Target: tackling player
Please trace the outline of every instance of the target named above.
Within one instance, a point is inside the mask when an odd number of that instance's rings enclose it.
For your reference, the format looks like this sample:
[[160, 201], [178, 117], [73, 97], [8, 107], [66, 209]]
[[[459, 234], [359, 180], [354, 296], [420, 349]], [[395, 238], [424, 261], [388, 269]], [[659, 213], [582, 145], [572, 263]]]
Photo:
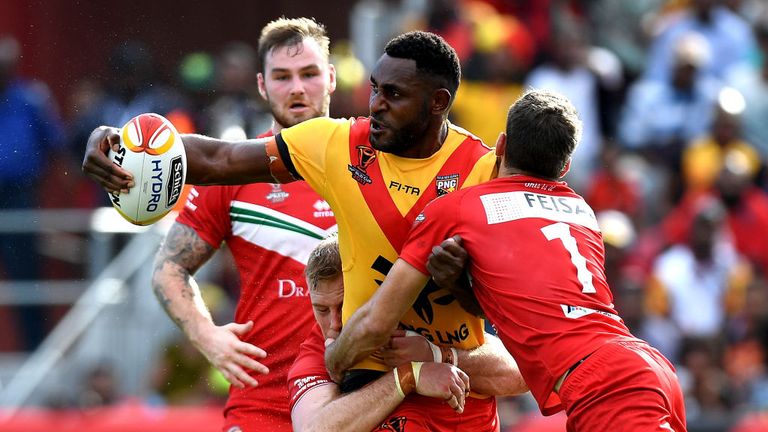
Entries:
[[[288, 370], [313, 323], [303, 272], [307, 258], [313, 247], [327, 234], [336, 230], [335, 220], [324, 201], [303, 181], [287, 185], [269, 184], [197, 187], [191, 190], [189, 201], [170, 230], [156, 258], [153, 279], [154, 291], [168, 314], [212, 364], [221, 371], [232, 385], [225, 409], [224, 431], [263, 430], [266, 424], [273, 431], [291, 431], [288, 397], [285, 385]], [[308, 119], [328, 115], [330, 96], [335, 88], [335, 69], [329, 62], [329, 40], [322, 25], [308, 18], [287, 19], [282, 18], [271, 22], [263, 28], [258, 45], [258, 87], [261, 95], [269, 104], [273, 119], [272, 128], [260, 136], [272, 136], [289, 127]], [[215, 324], [205, 306], [192, 274], [211, 258], [222, 242], [226, 242], [233, 255], [240, 277], [241, 286], [234, 322], [219, 326]]]
[[686, 431], [683, 395], [672, 364], [648, 344], [632, 335], [614, 309], [612, 295], [605, 279], [603, 242], [593, 211], [584, 200], [559, 179], [566, 173], [582, 126], [571, 103], [555, 93], [533, 91], [523, 96], [509, 110], [506, 131], [497, 142], [496, 152], [502, 159], [498, 179], [442, 197], [427, 206], [416, 221], [398, 260], [373, 298], [349, 319], [337, 340], [327, 348], [327, 356], [340, 373], [384, 344], [400, 318], [418, 297], [428, 273], [425, 265], [434, 245], [450, 236], [459, 234], [470, 258], [469, 267], [477, 300], [509, 351], [513, 354], [544, 416], [566, 410], [568, 431]]
[[[474, 430], [478, 425], [481, 429], [494, 420], [481, 417], [455, 416], [451, 410], [462, 412], [466, 394], [469, 390], [469, 379], [463, 372], [440, 354], [440, 350], [422, 336], [399, 335], [391, 338], [384, 350], [388, 365], [397, 369], [391, 371], [359, 390], [344, 394], [328, 375], [324, 362], [324, 342], [337, 337], [341, 328], [341, 311], [344, 287], [337, 238], [330, 237], [319, 244], [311, 254], [306, 267], [306, 275], [315, 316], [318, 323], [302, 345], [298, 356], [289, 373], [288, 384], [291, 396], [291, 414], [295, 431], [323, 430], [344, 431], [380, 430], [419, 431], [450, 430]], [[485, 344], [471, 351], [456, 350], [458, 367], [474, 362], [485, 367], [469, 367], [483, 372], [472, 377], [473, 387], [478, 386], [485, 392], [501, 391], [507, 394], [519, 394], [527, 390], [514, 361], [497, 338], [487, 335]], [[413, 416], [406, 413], [423, 411], [428, 408], [431, 416]], [[397, 413], [390, 414], [397, 406]], [[439, 254], [444, 258], [451, 254]]]

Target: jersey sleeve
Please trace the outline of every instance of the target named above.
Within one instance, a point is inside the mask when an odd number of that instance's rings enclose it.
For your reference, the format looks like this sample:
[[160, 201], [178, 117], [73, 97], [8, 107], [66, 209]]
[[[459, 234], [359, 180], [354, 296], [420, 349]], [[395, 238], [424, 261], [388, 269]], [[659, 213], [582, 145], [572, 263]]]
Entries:
[[214, 248], [219, 248], [221, 244], [231, 233], [231, 222], [229, 213], [231, 200], [238, 186], [195, 186], [190, 191], [184, 208], [175, 221], [190, 227], [205, 241]]
[[324, 339], [319, 325], [316, 323], [306, 339], [299, 348], [299, 352], [295, 360], [288, 373], [289, 409], [292, 411], [295, 405], [301, 398], [305, 394], [310, 390], [316, 387], [333, 383], [327, 371], [324, 358], [325, 350]]
[[436, 199], [429, 203], [417, 217], [411, 229], [407, 240], [401, 251], [400, 258], [407, 262], [425, 275], [429, 274], [426, 264], [433, 247], [455, 234], [458, 226], [458, 203], [461, 192], [454, 192], [445, 196]]
[[288, 170], [295, 178], [304, 180], [316, 191], [321, 194], [324, 189], [329, 148], [333, 145], [348, 145], [349, 133], [349, 120], [321, 117], [308, 120], [289, 128], [284, 129], [275, 137], [278, 150], [282, 160]]

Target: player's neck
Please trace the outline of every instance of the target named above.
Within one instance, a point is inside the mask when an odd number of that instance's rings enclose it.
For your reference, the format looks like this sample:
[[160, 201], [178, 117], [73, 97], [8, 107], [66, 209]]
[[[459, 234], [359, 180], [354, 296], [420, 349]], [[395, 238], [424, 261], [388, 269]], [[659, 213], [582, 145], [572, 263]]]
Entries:
[[439, 127], [432, 128], [424, 134], [419, 143], [407, 149], [400, 154], [394, 153], [398, 156], [406, 158], [421, 159], [427, 158], [439, 151], [448, 135], [448, 124], [447, 120], [443, 119]]
[[519, 168], [509, 167], [502, 163], [499, 168], [497, 178], [500, 178], [516, 176], [522, 176], [534, 178], [539, 179], [545, 181], [557, 181], [560, 179], [542, 177], [520, 169]]

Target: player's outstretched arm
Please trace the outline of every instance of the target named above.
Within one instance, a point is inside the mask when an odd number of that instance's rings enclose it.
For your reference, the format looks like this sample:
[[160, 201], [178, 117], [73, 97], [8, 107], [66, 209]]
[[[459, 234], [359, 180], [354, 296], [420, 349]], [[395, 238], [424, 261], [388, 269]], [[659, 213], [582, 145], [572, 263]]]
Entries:
[[406, 395], [415, 392], [424, 396], [439, 398], [446, 401], [451, 407], [459, 413], [463, 412], [466, 395], [469, 391], [469, 379], [466, 374], [452, 365], [433, 363], [415, 363], [399, 366], [397, 377], [392, 370], [363, 388], [344, 395], [340, 394], [338, 386], [334, 384], [322, 385], [307, 391], [295, 404], [291, 413], [293, 428], [295, 432], [324, 431], [351, 432], [376, 429], [402, 401]]
[[[268, 159], [265, 144], [270, 138], [239, 141], [226, 141], [193, 134], [182, 135], [188, 165], [186, 177], [187, 184], [243, 184], [257, 182], [275, 182], [270, 172]], [[109, 192], [125, 191], [134, 186], [132, 174], [113, 163], [107, 156], [110, 147], [119, 144], [119, 129], [113, 127], [101, 126], [93, 131], [88, 141], [82, 166], [84, 172]]]
[[241, 341], [240, 337], [251, 331], [253, 322], [243, 324], [231, 323], [221, 326], [216, 325], [205, 305], [198, 287], [192, 276], [216, 251], [191, 228], [179, 223], [174, 223], [156, 256], [152, 280], [153, 290], [166, 312], [210, 363], [219, 370], [231, 384], [241, 388], [247, 385], [255, 387], [259, 383], [247, 373], [247, 369], [260, 373], [268, 373], [268, 369], [253, 358], [264, 358], [266, 353], [254, 345]]
[[405, 261], [398, 259], [389, 272], [384, 282], [370, 299], [350, 317], [338, 338], [326, 348], [326, 366], [334, 381], [339, 382], [348, 369], [387, 343], [402, 316], [414, 302], [429, 278]]

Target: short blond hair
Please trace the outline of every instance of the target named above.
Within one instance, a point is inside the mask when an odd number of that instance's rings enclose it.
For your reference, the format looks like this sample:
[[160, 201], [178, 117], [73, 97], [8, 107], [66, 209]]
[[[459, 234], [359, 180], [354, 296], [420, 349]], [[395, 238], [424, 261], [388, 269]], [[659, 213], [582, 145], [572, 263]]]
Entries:
[[314, 290], [320, 281], [332, 279], [342, 274], [342, 270], [341, 259], [339, 251], [338, 238], [335, 234], [320, 242], [310, 254], [305, 271], [305, 276], [310, 290]]

